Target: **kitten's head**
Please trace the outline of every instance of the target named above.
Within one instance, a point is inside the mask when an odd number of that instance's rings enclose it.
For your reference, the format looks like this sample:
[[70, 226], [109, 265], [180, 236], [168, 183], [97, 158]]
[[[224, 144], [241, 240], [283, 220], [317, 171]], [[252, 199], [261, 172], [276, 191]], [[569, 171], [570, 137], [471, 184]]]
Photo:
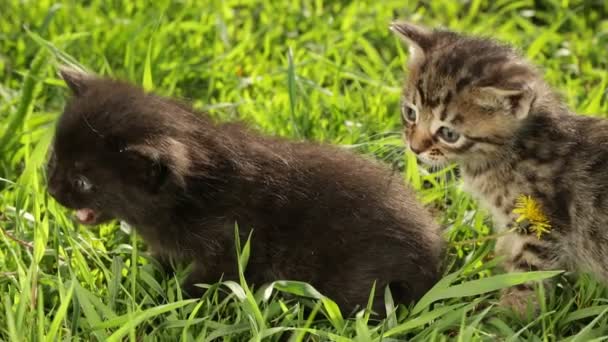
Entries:
[[535, 100], [540, 80], [537, 71], [511, 48], [487, 39], [469, 37], [447, 31], [432, 31], [407, 23], [394, 23], [390, 28], [409, 44], [409, 76], [404, 87], [401, 114], [405, 128], [406, 144], [423, 161], [432, 165], [443, 165], [450, 162], [471, 163], [498, 156], [528, 115]]
[[183, 186], [190, 162], [186, 145], [179, 138], [188, 132], [193, 119], [189, 113], [170, 103], [126, 83], [97, 77], [69, 69], [62, 69], [60, 73], [72, 92], [72, 96], [58, 121], [48, 164], [48, 191], [61, 204], [76, 211], [76, 216], [81, 223], [95, 224], [114, 218], [118, 218], [133, 222], [143, 215], [153, 215], [151, 209], [172, 205], [176, 190]]

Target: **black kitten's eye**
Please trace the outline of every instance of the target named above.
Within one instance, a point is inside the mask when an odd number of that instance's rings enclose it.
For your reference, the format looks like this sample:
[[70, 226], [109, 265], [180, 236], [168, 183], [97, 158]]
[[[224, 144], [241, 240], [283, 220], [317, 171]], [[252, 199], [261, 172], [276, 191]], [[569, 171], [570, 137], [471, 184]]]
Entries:
[[416, 110], [412, 107], [406, 104], [405, 103], [402, 107], [402, 119], [407, 122], [411, 123], [415, 123], [416, 122], [417, 114]]
[[460, 138], [460, 134], [454, 130], [450, 128], [443, 126], [438, 131], [438, 135], [439, 135], [441, 139], [448, 143], [452, 143], [456, 142]]
[[78, 176], [74, 181], [74, 186], [81, 192], [87, 192], [91, 190], [92, 186], [92, 185], [89, 180], [82, 176]]

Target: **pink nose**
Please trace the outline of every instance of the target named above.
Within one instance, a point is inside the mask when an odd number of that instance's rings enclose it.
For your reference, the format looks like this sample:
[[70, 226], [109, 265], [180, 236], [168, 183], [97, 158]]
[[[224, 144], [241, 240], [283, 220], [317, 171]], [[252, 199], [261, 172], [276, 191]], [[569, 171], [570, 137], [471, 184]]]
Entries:
[[409, 146], [410, 148], [415, 154], [419, 154], [425, 151], [432, 145], [432, 141], [428, 140], [429, 139], [417, 140], [413, 139], [409, 141]]

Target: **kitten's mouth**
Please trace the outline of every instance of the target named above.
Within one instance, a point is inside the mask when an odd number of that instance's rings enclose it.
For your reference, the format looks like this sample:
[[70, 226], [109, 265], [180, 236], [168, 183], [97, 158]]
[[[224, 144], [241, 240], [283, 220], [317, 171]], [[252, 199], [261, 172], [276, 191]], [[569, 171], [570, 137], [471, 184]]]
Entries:
[[99, 217], [100, 217], [99, 213], [92, 209], [88, 208], [84, 208], [76, 210], [76, 217], [81, 224], [91, 225], [96, 223]]
[[441, 158], [434, 156], [429, 156], [421, 154], [417, 154], [417, 159], [423, 163], [430, 166], [437, 167], [443, 167], [449, 164], [446, 158]]

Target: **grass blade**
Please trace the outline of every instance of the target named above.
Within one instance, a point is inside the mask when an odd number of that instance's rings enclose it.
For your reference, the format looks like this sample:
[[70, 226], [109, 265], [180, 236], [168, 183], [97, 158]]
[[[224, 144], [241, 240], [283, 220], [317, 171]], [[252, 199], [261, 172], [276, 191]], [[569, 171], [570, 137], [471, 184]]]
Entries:
[[62, 322], [66, 316], [68, 308], [71, 303], [71, 299], [74, 291], [75, 285], [73, 281], [70, 287], [65, 296], [54, 316], [52, 322], [45, 340], [48, 342], [56, 341], [56, 337], [59, 331]]
[[528, 282], [538, 281], [550, 278], [562, 273], [564, 271], [536, 271], [534, 272], [526, 272], [502, 274], [490, 277], [465, 282], [461, 284], [455, 285], [445, 288], [440, 288], [432, 292], [432, 296], [424, 296], [418, 303], [412, 313], [418, 312], [432, 303], [439, 300], [450, 298], [459, 298], [479, 295]]
[[102, 324], [106, 327], [116, 326], [120, 325], [120, 328], [113, 333], [106, 341], [110, 342], [115, 341], [120, 341], [130, 332], [135, 329], [138, 325], [147, 320], [154, 317], [169, 311], [171, 311], [189, 304], [196, 302], [195, 298], [190, 300], [184, 300], [154, 307], [150, 309], [133, 314], [129, 314], [113, 319], [111, 325], [107, 324]]

